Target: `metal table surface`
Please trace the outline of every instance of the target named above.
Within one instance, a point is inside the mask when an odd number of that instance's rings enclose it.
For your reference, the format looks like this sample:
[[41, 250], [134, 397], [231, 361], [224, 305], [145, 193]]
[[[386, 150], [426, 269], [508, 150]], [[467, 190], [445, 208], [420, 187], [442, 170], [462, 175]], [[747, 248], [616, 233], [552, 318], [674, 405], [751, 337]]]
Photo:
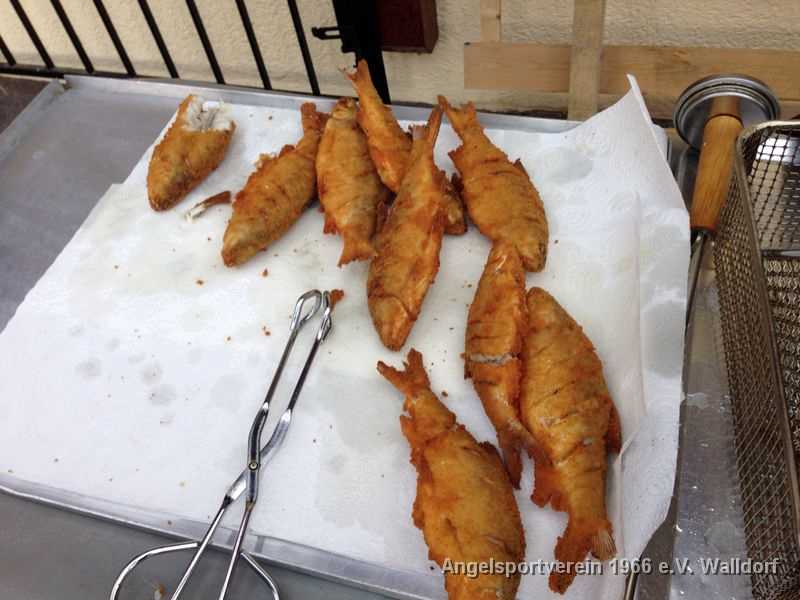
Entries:
[[[86, 84], [77, 78], [75, 87], [64, 94], [61, 83], [51, 82], [0, 137], [0, 327], [4, 326], [26, 294], [70, 239], [109, 184], [122, 181], [174, 111], [175, 100], [144, 92], [132, 82], [99, 81]], [[668, 519], [653, 538], [645, 554], [654, 560], [745, 557], [731, 440], [731, 426], [720, 347], [715, 322], [715, 288], [710, 264], [706, 264], [700, 282], [697, 316], [689, 339], [691, 358], [687, 364], [687, 399], [681, 411], [682, 429], [676, 492]], [[166, 541], [162, 536], [0, 494], [0, 597], [27, 600], [104, 598], [121, 566], [133, 555]], [[749, 598], [747, 577], [702, 575], [694, 561], [695, 574], [641, 575], [637, 597], [642, 599], [689, 598]], [[271, 565], [270, 569], [288, 598], [376, 598], [380, 595]], [[147, 565], [134, 579], [125, 597], [150, 599], [158, 586], [174, 584], [184, 556]], [[191, 587], [191, 598], [211, 598], [224, 571], [222, 555], [213, 555]], [[692, 153], [672, 152], [673, 168], [685, 191], [692, 185], [694, 159]], [[260, 590], [254, 576], [237, 579], [233, 597], [249, 598]], [[568, 127], [562, 121], [542, 125], [554, 130]]]

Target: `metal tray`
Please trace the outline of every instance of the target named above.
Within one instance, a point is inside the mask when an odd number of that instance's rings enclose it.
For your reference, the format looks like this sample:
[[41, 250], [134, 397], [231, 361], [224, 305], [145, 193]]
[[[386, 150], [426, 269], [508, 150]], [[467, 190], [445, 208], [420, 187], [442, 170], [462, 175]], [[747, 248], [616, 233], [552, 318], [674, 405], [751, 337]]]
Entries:
[[[4, 251], [0, 258], [0, 324], [6, 323], [24, 296], [78, 228], [94, 204], [111, 183], [121, 181], [173, 112], [177, 100], [192, 92], [218, 97], [226, 101], [278, 107], [295, 107], [310, 98], [301, 94], [270, 93], [204, 84], [177, 83], [169, 81], [68, 77], [65, 84], [52, 82], [4, 133], [0, 134], [0, 216], [24, 220], [23, 227], [7, 228], [0, 217], [0, 232]], [[731, 452], [711, 452], [708, 448], [730, 447], [731, 431], [724, 378], [713, 335], [716, 312], [714, 277], [707, 265], [700, 283], [699, 317], [688, 340], [687, 389], [689, 400], [682, 410], [682, 433], [675, 501], [667, 521], [654, 537], [645, 555], [657, 560], [671, 560], [673, 555], [690, 558], [719, 555], [719, 539], [706, 535], [720, 519], [738, 524], [742, 513], [735, 500], [737, 488]], [[397, 598], [440, 598], [444, 595], [439, 577], [422, 582], [417, 576], [372, 565], [314, 549], [265, 537], [259, 539], [254, 552], [259, 558], [323, 578], [332, 579]], [[164, 517], [23, 482], [5, 473], [0, 474], [0, 492], [173, 537], [196, 537], [206, 525], [176, 517], [168, 529], [164, 527]], [[670, 577], [643, 575], [639, 580], [638, 598], [667, 598], [672, 590], [691, 594], [702, 589], [707, 598], [747, 597], [741, 579], [705, 577], [702, 582], [696, 577], [676, 574]], [[500, 128], [557, 132], [571, 128], [575, 123], [517, 116], [482, 114], [482, 122]], [[692, 155], [681, 154], [676, 166], [680, 181], [691, 183]], [[410, 106], [394, 106], [399, 118], [425, 119], [428, 109]], [[743, 542], [734, 536], [726, 537], [726, 552], [743, 557]], [[668, 146], [663, 130], [656, 129], [666, 155]], [[25, 227], [36, 230], [36, 235], [24, 235]], [[733, 494], [720, 499], [720, 488]], [[312, 98], [322, 106], [331, 100]], [[708, 466], [718, 475], [709, 479]]]

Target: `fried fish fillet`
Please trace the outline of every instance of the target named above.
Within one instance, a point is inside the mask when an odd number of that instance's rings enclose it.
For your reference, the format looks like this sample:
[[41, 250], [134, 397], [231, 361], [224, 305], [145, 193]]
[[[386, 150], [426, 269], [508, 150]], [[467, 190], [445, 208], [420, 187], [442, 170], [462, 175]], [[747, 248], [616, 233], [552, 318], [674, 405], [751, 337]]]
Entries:
[[523, 264], [527, 271], [540, 271], [545, 265], [548, 240], [548, 227], [543, 205], [539, 194], [524, 169], [511, 162], [506, 155], [489, 140], [480, 124], [473, 104], [469, 103], [459, 109], [453, 108], [443, 96], [439, 96], [439, 102], [463, 144], [449, 154], [461, 176], [464, 200], [470, 217], [481, 232], [491, 240], [505, 240], [514, 244], [521, 255]]
[[[412, 514], [415, 525], [422, 531], [429, 550], [429, 557], [441, 566], [447, 561], [486, 564], [490, 561], [519, 563], [524, 559], [525, 549], [524, 531], [512, 487], [495, 448], [489, 443], [478, 443], [431, 391], [420, 353], [413, 349], [409, 353], [404, 372], [397, 370], [381, 362], [377, 363], [379, 372], [405, 395], [404, 409], [409, 415], [400, 417], [401, 428], [411, 447], [411, 461], [418, 473], [416, 498]], [[445, 574], [445, 586], [449, 600], [514, 600], [520, 581], [520, 574], [480, 573], [477, 577], [451, 572]]]
[[320, 143], [316, 161], [317, 188], [320, 201], [326, 215], [325, 232], [341, 234], [344, 244], [339, 261], [340, 266], [354, 260], [370, 259], [374, 254], [372, 239], [375, 232], [379, 207], [388, 200], [389, 192], [380, 180], [368, 151], [366, 138], [356, 121], [356, 101], [350, 98], [343, 98], [337, 102], [325, 127]]
[[[520, 407], [523, 422], [548, 455], [551, 465], [536, 461], [533, 501], [541, 507], [550, 502], [556, 510], [568, 512], [568, 528], [558, 541], [555, 550], [555, 559], [567, 565], [583, 561], [590, 550], [597, 559], [606, 560], [614, 556], [616, 551], [605, 503], [607, 459], [608, 452], [619, 452], [621, 441], [619, 418], [603, 378], [602, 365], [592, 344], [580, 327], [549, 293], [539, 288], [533, 288], [527, 293], [528, 328], [524, 344]], [[549, 583], [552, 590], [563, 593], [576, 576], [574, 569], [566, 573], [551, 572]]]
[[148, 167], [147, 182], [149, 203], [154, 210], [163, 211], [173, 207], [187, 194], [207, 177], [223, 161], [236, 124], [230, 119], [225, 106], [205, 107], [203, 98], [191, 94], [181, 102], [174, 122], [154, 150]]
[[444, 217], [440, 201], [443, 179], [433, 160], [433, 149], [441, 122], [441, 111], [435, 107], [426, 126], [415, 126], [413, 130], [413, 143], [410, 166], [375, 244], [377, 253], [370, 265], [367, 283], [368, 305], [376, 331], [387, 348], [397, 350], [402, 346], [419, 314], [425, 295], [439, 269], [439, 254], [443, 235]]
[[358, 95], [360, 105], [357, 118], [359, 124], [367, 136], [369, 151], [381, 179], [387, 187], [395, 193], [399, 192], [410, 158], [412, 143], [410, 136], [400, 126], [389, 107], [384, 104], [372, 82], [367, 63], [363, 59], [358, 61], [355, 73], [346, 73]]
[[527, 326], [527, 314], [525, 295], [525, 274], [520, 256], [513, 244], [502, 240], [495, 242], [489, 255], [468, 314], [465, 350], [465, 375], [471, 378], [485, 410], [496, 431], [506, 467], [514, 487], [519, 487], [522, 465], [520, 451], [525, 450], [535, 455], [538, 451], [535, 441], [520, 420], [519, 395], [522, 364], [520, 359], [523, 339]]
[[317, 112], [314, 103], [306, 103], [301, 106], [303, 136], [295, 146], [287, 145], [275, 157], [263, 155], [256, 169], [249, 177], [244, 188], [237, 193], [233, 205], [233, 212], [223, 237], [222, 257], [227, 266], [240, 265], [283, 235], [298, 219], [306, 207], [316, 196], [316, 183], [315, 162], [320, 139], [327, 115]]
[[[390, 108], [384, 105], [371, 80], [367, 64], [363, 59], [358, 61], [355, 73], [346, 73], [359, 97], [358, 123], [366, 134], [370, 155], [384, 184], [393, 192], [398, 192], [410, 163], [412, 142], [409, 134], [400, 127]], [[452, 235], [462, 235], [467, 229], [466, 216], [460, 195], [450, 182], [446, 182], [441, 199], [445, 207], [445, 233]]]

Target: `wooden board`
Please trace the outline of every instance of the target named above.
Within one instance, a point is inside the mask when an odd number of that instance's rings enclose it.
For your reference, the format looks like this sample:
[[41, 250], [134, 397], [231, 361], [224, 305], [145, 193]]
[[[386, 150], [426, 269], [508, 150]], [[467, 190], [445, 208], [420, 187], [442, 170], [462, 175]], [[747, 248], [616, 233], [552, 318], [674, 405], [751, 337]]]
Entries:
[[502, 0], [481, 0], [480, 8], [481, 30], [481, 40], [489, 42], [499, 42], [502, 37], [502, 23], [501, 19], [502, 9]]
[[602, 45], [605, 7], [605, 0], [575, 0], [573, 24], [573, 43], [571, 52], [568, 113], [568, 118], [574, 120], [584, 120], [597, 112], [600, 68], [603, 49]]
[[[654, 117], [669, 117], [676, 99], [689, 84], [704, 76], [717, 73], [753, 73], [767, 83], [781, 100], [785, 117], [797, 115], [800, 101], [800, 52], [779, 50], [629, 46], [606, 46], [603, 50], [599, 87], [601, 107], [605, 103], [602, 95], [617, 97], [628, 90], [626, 74], [635, 74]], [[524, 43], [481, 42], [466, 44], [464, 48], [464, 88], [517, 90], [563, 94], [569, 90], [571, 46]]]

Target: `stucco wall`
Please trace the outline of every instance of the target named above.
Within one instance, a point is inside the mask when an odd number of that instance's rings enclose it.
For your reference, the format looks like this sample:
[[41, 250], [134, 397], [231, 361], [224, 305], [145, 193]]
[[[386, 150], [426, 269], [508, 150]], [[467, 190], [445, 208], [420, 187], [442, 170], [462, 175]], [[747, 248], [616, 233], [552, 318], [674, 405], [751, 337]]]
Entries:
[[[607, 0], [605, 43], [612, 44], [645, 44], [800, 49], [800, 0]], [[385, 53], [390, 89], [395, 100], [433, 102], [437, 93], [445, 93], [454, 100], [474, 99], [481, 106], [494, 109], [544, 107], [541, 98], [529, 93], [464, 90], [462, 43], [479, 39], [478, 0], [437, 0], [440, 38], [432, 55]], [[250, 0], [248, 7], [274, 87], [308, 92], [309, 88], [286, 3], [281, 0]], [[228, 83], [259, 85], [258, 75], [233, 0], [196, 0]], [[503, 0], [503, 34], [505, 40], [569, 44], [573, 3], [568, 0]], [[213, 80], [184, 1], [180, 0], [149, 0], [182, 78]], [[298, 0], [323, 94], [348, 94], [348, 87], [337, 69], [352, 63], [352, 55], [341, 55], [337, 41], [321, 42], [310, 36], [310, 26], [335, 24], [331, 3], [327, 0]], [[166, 76], [167, 72], [135, 0], [106, 0], [105, 4], [139, 73]], [[123, 70], [119, 60], [92, 3], [87, 0], [61, 0], [97, 69]], [[48, 0], [22, 0], [23, 5], [57, 65], [80, 67], [80, 63]], [[0, 33], [20, 62], [40, 63], [40, 59], [8, 2], [0, 2]]]

